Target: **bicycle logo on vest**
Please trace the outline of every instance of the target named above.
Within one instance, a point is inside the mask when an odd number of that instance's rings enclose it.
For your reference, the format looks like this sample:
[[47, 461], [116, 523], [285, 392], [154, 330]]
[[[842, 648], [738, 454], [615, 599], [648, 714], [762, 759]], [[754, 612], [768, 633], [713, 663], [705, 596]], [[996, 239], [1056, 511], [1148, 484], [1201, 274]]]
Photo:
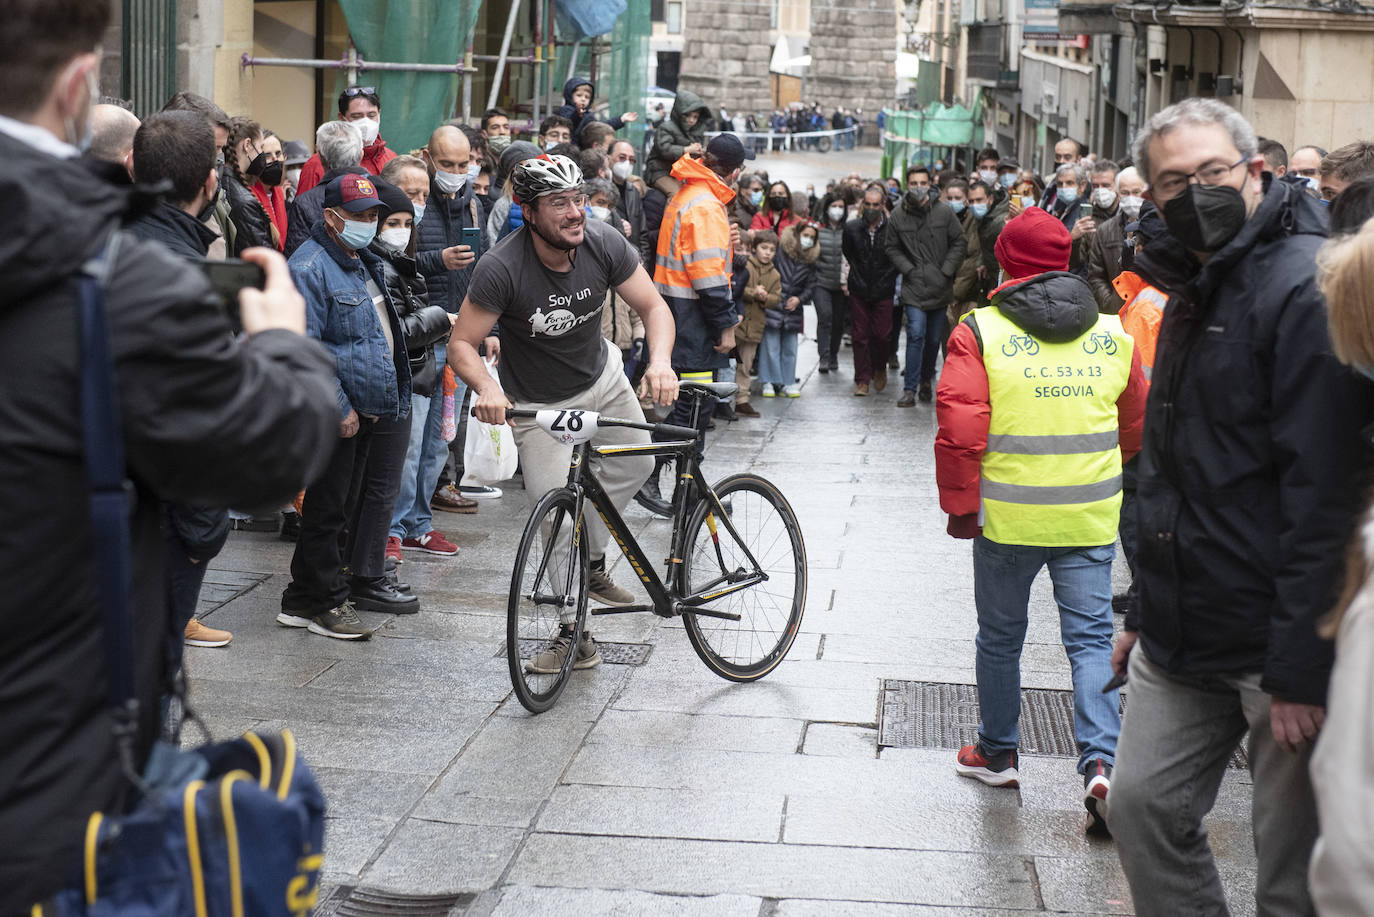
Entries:
[[1030, 356], [1038, 355], [1040, 349], [1039, 344], [1031, 335], [1010, 334], [1007, 343], [1003, 345], [1001, 349], [1003, 354], [1008, 357], [1014, 356], [1018, 353], [1023, 351]]
[[1100, 350], [1107, 356], [1112, 356], [1116, 354], [1118, 349], [1117, 343], [1109, 332], [1095, 332], [1088, 335], [1082, 343], [1082, 348], [1085, 353], [1090, 355], [1096, 353]]

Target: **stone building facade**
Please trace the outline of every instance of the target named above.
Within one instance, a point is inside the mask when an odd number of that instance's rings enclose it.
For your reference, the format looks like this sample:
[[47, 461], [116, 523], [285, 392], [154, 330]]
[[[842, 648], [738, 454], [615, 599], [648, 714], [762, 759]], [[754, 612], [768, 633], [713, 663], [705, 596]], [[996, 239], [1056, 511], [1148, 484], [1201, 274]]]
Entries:
[[895, 67], [900, 18], [893, 0], [811, 0], [811, 63], [806, 81], [805, 102], [819, 101], [827, 114], [836, 108], [863, 109], [867, 120], [871, 120], [883, 107], [892, 103], [895, 92]]
[[714, 113], [723, 107], [730, 111], [763, 112], [772, 108], [769, 69], [773, 48], [769, 44], [770, 16], [767, 4], [753, 3], [734, 7], [727, 4], [693, 5], [685, 25], [679, 87], [699, 94]]

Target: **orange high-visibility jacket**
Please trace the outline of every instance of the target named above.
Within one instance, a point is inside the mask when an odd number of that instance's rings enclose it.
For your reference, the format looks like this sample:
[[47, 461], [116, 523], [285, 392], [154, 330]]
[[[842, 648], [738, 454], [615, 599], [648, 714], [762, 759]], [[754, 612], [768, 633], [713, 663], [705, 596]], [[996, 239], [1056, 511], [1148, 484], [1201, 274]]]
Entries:
[[697, 299], [699, 294], [730, 296], [732, 253], [729, 222], [726, 207], [734, 198], [734, 193], [718, 176], [699, 161], [684, 155], [672, 166], [671, 175], [684, 184], [665, 208], [658, 238], [654, 282], [664, 298]]
[[1147, 283], [1137, 274], [1132, 271], [1124, 271], [1113, 280], [1114, 287], [1126, 303], [1118, 314], [1124, 330], [1131, 335], [1141, 358], [1142, 367], [1147, 381], [1151, 380], [1158, 336], [1168, 298], [1167, 294]]

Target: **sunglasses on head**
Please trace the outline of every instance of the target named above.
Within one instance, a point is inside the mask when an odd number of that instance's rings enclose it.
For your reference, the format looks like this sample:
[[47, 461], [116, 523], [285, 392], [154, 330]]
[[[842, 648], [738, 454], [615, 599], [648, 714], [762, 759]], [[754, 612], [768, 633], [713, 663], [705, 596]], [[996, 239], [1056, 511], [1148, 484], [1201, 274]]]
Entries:
[[344, 97], [349, 98], [360, 96], [371, 96], [377, 94], [376, 88], [372, 86], [353, 86], [345, 89], [343, 92]]

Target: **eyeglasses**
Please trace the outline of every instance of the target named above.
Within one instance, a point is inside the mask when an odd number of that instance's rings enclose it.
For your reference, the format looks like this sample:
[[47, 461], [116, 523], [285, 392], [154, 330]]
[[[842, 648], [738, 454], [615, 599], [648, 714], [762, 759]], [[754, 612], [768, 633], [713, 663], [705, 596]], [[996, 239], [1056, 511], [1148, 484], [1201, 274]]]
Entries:
[[375, 86], [352, 86], [345, 89], [342, 94], [344, 97], [349, 99], [360, 96], [374, 96], [378, 93]]
[[1195, 178], [1199, 184], [1214, 186], [1223, 183], [1234, 169], [1248, 161], [1247, 156], [1229, 165], [1213, 161], [1190, 173], [1163, 173], [1154, 183], [1154, 187], [1164, 198], [1171, 198], [1182, 192]]
[[568, 197], [551, 197], [543, 199], [543, 203], [551, 209], [557, 211], [577, 210], [583, 208], [587, 203], [587, 197], [584, 195], [575, 195]]

